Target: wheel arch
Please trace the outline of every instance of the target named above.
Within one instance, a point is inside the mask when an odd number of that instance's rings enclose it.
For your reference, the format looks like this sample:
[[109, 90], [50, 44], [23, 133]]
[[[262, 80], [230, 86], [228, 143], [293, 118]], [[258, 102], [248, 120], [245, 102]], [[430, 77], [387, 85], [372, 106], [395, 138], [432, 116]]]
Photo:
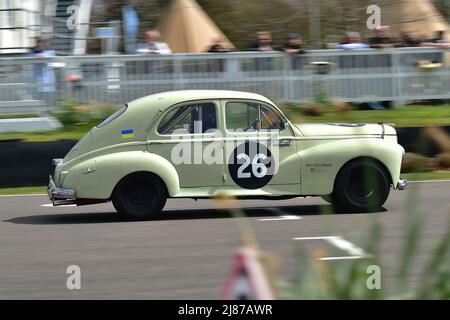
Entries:
[[117, 182], [112, 191], [111, 197], [113, 195], [119, 185], [127, 180], [136, 176], [141, 176], [145, 175], [152, 178], [157, 179], [165, 189], [166, 194], [169, 195], [168, 189], [166, 184], [164, 180], [157, 174], [153, 172], [147, 171], [134, 171], [124, 176]]
[[[155, 175], [165, 184], [169, 198], [179, 192], [180, 188], [179, 176], [175, 168], [167, 159], [155, 154], [143, 151], [126, 151], [102, 155], [82, 162], [71, 168], [65, 180], [65, 186], [76, 190], [77, 197], [81, 198], [110, 199], [113, 191], [117, 185], [124, 177], [137, 172], [145, 172]], [[90, 172], [83, 174], [81, 171], [86, 162], [95, 163], [95, 171]]]
[[379, 159], [375, 157], [371, 156], [359, 156], [349, 160], [341, 166], [336, 175], [334, 178], [333, 185], [333, 192], [335, 187], [336, 181], [339, 175], [345, 167], [354, 162], [359, 161], [364, 161], [364, 160], [368, 161], [372, 161], [378, 165], [379, 165], [386, 175], [390, 183], [393, 185], [393, 178], [387, 166]]
[[388, 175], [390, 183], [395, 186], [400, 177], [400, 173], [403, 149], [400, 145], [391, 142], [387, 140], [377, 139], [347, 139], [343, 140], [319, 143], [309, 148], [305, 148], [299, 152], [301, 163], [301, 187], [303, 195], [326, 195], [331, 194], [334, 188], [334, 183], [339, 171], [348, 163], [356, 159], [365, 158], [373, 159], [379, 163]]

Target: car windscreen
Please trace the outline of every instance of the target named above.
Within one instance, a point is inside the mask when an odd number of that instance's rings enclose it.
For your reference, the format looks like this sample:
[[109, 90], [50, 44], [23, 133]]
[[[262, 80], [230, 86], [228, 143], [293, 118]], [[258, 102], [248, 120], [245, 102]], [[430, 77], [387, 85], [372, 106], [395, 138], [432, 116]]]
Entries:
[[114, 120], [118, 118], [120, 116], [127, 110], [128, 106], [126, 103], [124, 106], [117, 111], [102, 122], [98, 125], [95, 127], [100, 128], [104, 126], [105, 126], [110, 123]]

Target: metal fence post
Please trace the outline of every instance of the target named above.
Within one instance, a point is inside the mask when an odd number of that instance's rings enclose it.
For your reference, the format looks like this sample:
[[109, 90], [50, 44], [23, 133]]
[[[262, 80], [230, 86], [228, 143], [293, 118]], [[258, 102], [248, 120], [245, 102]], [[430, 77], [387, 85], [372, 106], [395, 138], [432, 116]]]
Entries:
[[404, 100], [399, 99], [402, 95], [402, 84], [400, 64], [399, 54], [397, 50], [392, 50], [390, 51], [391, 63], [391, 71], [393, 87], [393, 106], [396, 107], [400, 106], [404, 104]]
[[173, 82], [174, 90], [180, 90], [183, 88], [182, 81], [181, 76], [182, 78], [182, 69], [181, 62], [178, 58], [178, 55], [172, 55], [173, 61]]
[[289, 101], [294, 100], [295, 92], [294, 86], [295, 80], [293, 69], [293, 60], [292, 56], [285, 54], [284, 57], [284, 84], [285, 82], [284, 95], [285, 95], [284, 100]]

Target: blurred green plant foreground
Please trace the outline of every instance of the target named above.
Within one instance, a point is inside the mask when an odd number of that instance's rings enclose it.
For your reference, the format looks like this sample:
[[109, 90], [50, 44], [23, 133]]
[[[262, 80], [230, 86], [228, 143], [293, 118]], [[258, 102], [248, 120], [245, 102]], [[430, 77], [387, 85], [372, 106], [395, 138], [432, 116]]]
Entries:
[[[311, 299], [348, 300], [381, 299], [395, 300], [408, 299], [430, 299], [441, 300], [450, 299], [450, 210], [448, 215], [443, 236], [427, 254], [429, 258], [420, 272], [412, 269], [416, 266], [416, 258], [421, 241], [424, 236], [423, 232], [426, 214], [418, 211], [418, 207], [420, 187], [407, 189], [406, 205], [403, 214], [403, 221], [407, 226], [401, 251], [396, 256], [395, 266], [384, 266], [381, 256], [382, 241], [389, 241], [389, 237], [383, 240], [384, 225], [379, 221], [379, 215], [384, 213], [375, 212], [366, 217], [371, 220], [368, 235], [363, 241], [363, 247], [370, 255], [366, 258], [335, 262], [319, 260], [329, 253], [323, 250], [317, 250], [308, 254], [302, 245], [296, 245], [296, 268], [293, 281], [279, 278], [277, 274], [279, 262], [275, 252], [265, 252], [258, 249], [256, 238], [248, 220], [233, 198], [225, 195], [217, 197], [218, 205], [221, 209], [228, 208], [230, 213], [236, 220], [243, 245], [257, 250], [260, 254], [260, 261], [266, 272], [267, 279], [273, 289], [275, 297], [281, 299]], [[372, 286], [370, 266], [379, 267], [380, 275], [380, 283], [378, 288], [369, 287], [369, 282]], [[324, 209], [321, 214], [331, 214], [335, 213], [333, 209]], [[390, 268], [396, 268], [393, 276]], [[389, 279], [387, 286], [386, 273]], [[442, 207], [442, 211], [450, 209]], [[273, 263], [266, 263], [271, 259]], [[413, 275], [417, 279], [410, 279]]]
[[58, 110], [53, 113], [54, 115], [61, 123], [65, 128], [82, 127], [87, 129], [86, 132], [89, 128], [98, 124], [112, 114], [116, 110], [110, 105], [97, 105], [97, 104], [85, 106], [80, 105], [72, 101], [67, 101], [62, 103], [58, 109]]
[[[325, 252], [315, 252], [309, 256], [299, 244], [297, 248], [297, 266], [296, 279], [291, 282], [280, 280], [278, 289], [280, 298], [289, 299], [450, 299], [450, 211], [448, 216], [446, 230], [444, 235], [429, 253], [429, 258], [417, 279], [412, 281], [418, 285], [408, 286], [408, 281], [412, 275], [419, 246], [423, 237], [423, 230], [426, 222], [424, 218], [425, 214], [418, 211], [418, 188], [410, 189], [403, 192], [408, 192], [404, 213], [403, 222], [407, 224], [407, 229], [401, 251], [398, 255], [397, 267], [394, 280], [389, 277], [389, 285], [386, 286], [385, 276], [389, 267], [384, 267], [380, 257], [382, 241], [390, 241], [387, 239], [383, 240], [383, 225], [375, 215], [384, 213], [374, 213], [371, 218], [370, 232], [363, 247], [372, 254], [370, 258], [350, 260], [338, 262], [329, 262], [318, 259], [324, 256]], [[381, 289], [369, 289], [367, 284], [371, 275], [367, 270], [370, 265], [380, 266], [381, 275]], [[442, 211], [450, 209], [442, 207]]]

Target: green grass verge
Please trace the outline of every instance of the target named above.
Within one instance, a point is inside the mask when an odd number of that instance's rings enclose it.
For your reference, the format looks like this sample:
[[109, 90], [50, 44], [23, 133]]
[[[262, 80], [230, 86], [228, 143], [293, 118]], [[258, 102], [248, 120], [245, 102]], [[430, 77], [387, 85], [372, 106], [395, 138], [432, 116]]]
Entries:
[[437, 171], [433, 172], [428, 172], [408, 173], [402, 173], [401, 176], [409, 181], [426, 180], [445, 180], [450, 179], [450, 171]]
[[21, 132], [2, 133], [0, 140], [20, 140], [26, 142], [47, 142], [65, 140], [79, 140], [88, 132], [90, 128], [86, 128], [86, 130], [81, 131], [59, 130], [44, 132], [21, 133]]
[[[409, 181], [426, 180], [439, 180], [450, 179], [450, 171], [438, 171], [434, 172], [409, 173], [400, 175]], [[8, 188], [0, 188], [0, 195], [5, 195], [28, 194], [46, 194], [47, 190], [47, 186], [36, 186], [32, 187], [28, 187]]]
[[31, 118], [40, 117], [36, 114], [0, 114], [0, 119], [12, 119], [27, 118]]
[[49, 141], [70, 140], [78, 140], [82, 138], [90, 129], [99, 123], [99, 121], [91, 121], [79, 125], [73, 126], [69, 128], [63, 128], [51, 131], [22, 132], [13, 132], [1, 133], [0, 140], [14, 140], [18, 139], [27, 142], [45, 142]]
[[0, 188], [0, 195], [7, 195], [28, 194], [46, 194], [47, 192], [47, 186], [35, 186], [31, 187], [27, 187], [7, 188]]
[[437, 106], [408, 106], [396, 109], [382, 110], [354, 110], [343, 113], [331, 108], [323, 116], [317, 117], [307, 116], [303, 114], [301, 106], [291, 106], [283, 109], [292, 121], [300, 123], [326, 123], [341, 122], [364, 123], [375, 123], [379, 122], [390, 123], [394, 123], [396, 127], [414, 127], [433, 126], [450, 125], [450, 105], [441, 105]]

